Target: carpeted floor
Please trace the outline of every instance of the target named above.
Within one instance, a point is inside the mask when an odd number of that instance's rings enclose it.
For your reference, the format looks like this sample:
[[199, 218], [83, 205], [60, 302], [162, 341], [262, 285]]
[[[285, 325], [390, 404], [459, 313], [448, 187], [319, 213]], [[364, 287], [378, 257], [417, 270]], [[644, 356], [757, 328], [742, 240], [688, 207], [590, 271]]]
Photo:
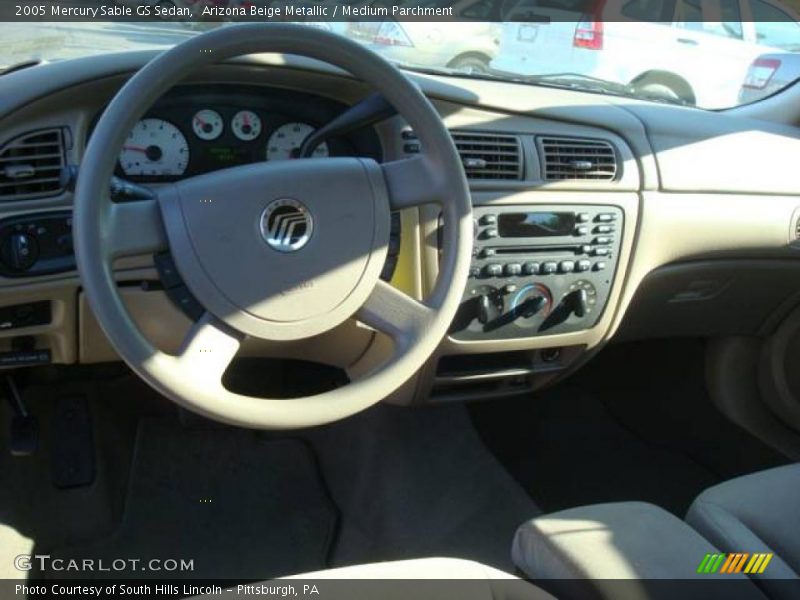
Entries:
[[[382, 404], [344, 421], [309, 430], [270, 433], [232, 429], [178, 414], [173, 405], [130, 375], [40, 384], [25, 394], [45, 425], [59, 396], [83, 391], [88, 394], [96, 457], [96, 478], [90, 486], [56, 490], [49, 450], [51, 431], [44, 427], [41, 451], [29, 458], [0, 457], [0, 468], [15, 477], [15, 486], [0, 488], [0, 541], [4, 547], [19, 547], [61, 558], [193, 558], [193, 577], [252, 580], [348, 564], [415, 557], [440, 556], [472, 558], [511, 572], [510, 542], [517, 525], [541, 512], [521, 486], [506, 471], [479, 438], [463, 404], [406, 409]], [[147, 575], [134, 572], [121, 574], [132, 577]], [[48, 574], [31, 573], [36, 580]]]
[[[121, 527], [111, 536], [91, 544], [81, 544], [56, 550], [53, 555], [64, 558], [102, 558], [107, 565], [117, 558], [193, 559], [192, 571], [165, 573], [176, 577], [244, 579], [269, 577], [324, 568], [335, 529], [337, 515], [321, 480], [311, 451], [306, 444], [296, 439], [264, 440], [251, 431], [224, 428], [188, 429], [181, 426], [176, 418], [144, 418], [140, 423], [130, 484]], [[112, 576], [147, 577], [153, 574], [131, 570]]]
[[701, 340], [674, 340], [613, 346], [603, 351], [596, 359], [563, 384], [534, 395], [505, 402], [474, 403], [469, 410], [483, 440], [545, 512], [586, 504], [624, 500], [649, 501], [683, 517], [691, 501], [705, 488], [732, 477], [782, 464], [788, 461], [719, 413], [709, 400], [704, 384], [704, 346]]

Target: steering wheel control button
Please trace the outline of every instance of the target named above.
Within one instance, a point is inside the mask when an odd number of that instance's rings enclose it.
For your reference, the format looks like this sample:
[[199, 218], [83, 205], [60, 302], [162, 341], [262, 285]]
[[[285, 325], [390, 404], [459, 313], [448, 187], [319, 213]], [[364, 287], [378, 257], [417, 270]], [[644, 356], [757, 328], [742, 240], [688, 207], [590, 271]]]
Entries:
[[181, 285], [165, 290], [168, 296], [179, 308], [183, 313], [193, 321], [197, 321], [203, 315], [205, 311], [201, 304], [196, 299], [185, 285]]
[[178, 272], [173, 259], [169, 252], [165, 252], [154, 255], [153, 260], [161, 282], [165, 289], [167, 289], [184, 285], [184, 283]]
[[260, 230], [263, 238], [269, 246], [278, 251], [287, 253], [298, 251], [307, 244], [313, 233], [314, 224], [313, 217], [304, 204], [297, 200], [289, 198], [281, 198], [270, 203], [263, 211], [260, 220]]

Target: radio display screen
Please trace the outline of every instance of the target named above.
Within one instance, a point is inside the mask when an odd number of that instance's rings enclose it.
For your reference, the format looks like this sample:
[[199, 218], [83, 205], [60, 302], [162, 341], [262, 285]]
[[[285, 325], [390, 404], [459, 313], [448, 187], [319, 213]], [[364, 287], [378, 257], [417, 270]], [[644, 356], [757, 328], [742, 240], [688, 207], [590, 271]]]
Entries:
[[530, 212], [526, 213], [502, 213], [498, 215], [498, 233], [500, 237], [513, 238], [540, 237], [551, 237], [572, 235], [576, 220], [576, 213], [558, 212]]

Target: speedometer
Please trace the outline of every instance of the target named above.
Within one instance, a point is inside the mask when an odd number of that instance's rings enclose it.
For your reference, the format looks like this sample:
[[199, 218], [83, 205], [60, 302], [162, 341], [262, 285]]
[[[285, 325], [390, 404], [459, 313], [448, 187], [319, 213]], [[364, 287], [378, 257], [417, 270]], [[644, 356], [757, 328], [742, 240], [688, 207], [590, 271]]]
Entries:
[[[291, 122], [278, 127], [272, 134], [267, 142], [266, 155], [266, 160], [283, 160], [298, 157], [300, 148], [305, 140], [315, 129], [309, 124], [297, 122]], [[313, 157], [327, 157], [329, 153], [327, 145], [323, 142], [313, 151]]]
[[138, 122], [128, 136], [120, 154], [119, 163], [125, 175], [132, 176], [178, 176], [184, 174], [188, 165], [189, 155], [189, 150], [186, 138], [176, 126], [164, 120], [155, 118], [147, 118]]

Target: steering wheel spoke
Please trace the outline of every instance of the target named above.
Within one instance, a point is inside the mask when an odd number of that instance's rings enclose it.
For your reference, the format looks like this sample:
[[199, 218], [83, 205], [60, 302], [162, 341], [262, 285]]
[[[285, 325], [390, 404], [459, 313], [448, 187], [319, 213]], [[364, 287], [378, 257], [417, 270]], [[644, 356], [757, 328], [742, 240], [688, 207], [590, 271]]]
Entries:
[[389, 335], [397, 344], [402, 346], [411, 343], [423, 335], [427, 325], [431, 322], [435, 314], [434, 310], [425, 304], [398, 290], [389, 284], [381, 280], [377, 284], [365, 303], [357, 313], [357, 318], [362, 322]]
[[398, 210], [430, 203], [442, 203], [444, 188], [444, 182], [428, 156], [424, 154], [420, 154], [411, 158], [381, 164], [388, 191], [390, 205], [393, 210]]
[[168, 248], [167, 236], [163, 224], [159, 205], [157, 200], [144, 200], [126, 203], [111, 203], [108, 214], [107, 227], [107, 254], [112, 260], [120, 257], [141, 254], [150, 254]]
[[192, 327], [185, 338], [177, 355], [177, 360], [186, 370], [190, 370], [195, 381], [200, 385], [219, 386], [224, 373], [238, 351], [244, 336], [224, 324], [210, 313], [206, 312]]

